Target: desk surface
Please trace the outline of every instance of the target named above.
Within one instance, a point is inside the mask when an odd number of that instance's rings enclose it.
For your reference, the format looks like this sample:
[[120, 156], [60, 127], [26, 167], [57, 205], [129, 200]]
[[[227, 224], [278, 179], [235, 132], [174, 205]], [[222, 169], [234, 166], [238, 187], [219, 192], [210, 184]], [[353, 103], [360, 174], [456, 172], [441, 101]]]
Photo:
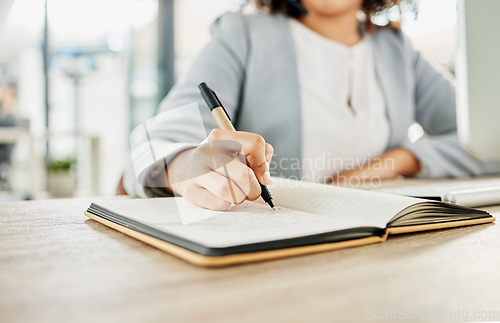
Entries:
[[[82, 213], [94, 199], [56, 200], [0, 203], [0, 322], [115, 322], [216, 321], [220, 322], [291, 321], [307, 320], [349, 322], [363, 320], [394, 311], [407, 317], [435, 315], [429, 322], [466, 313], [472, 322], [472, 315], [488, 316], [500, 321], [500, 291], [498, 277], [500, 273], [500, 224], [492, 224], [389, 237], [385, 243], [312, 255], [218, 269], [197, 268], [152, 247], [86, 218]], [[485, 208], [500, 219], [500, 206]]]

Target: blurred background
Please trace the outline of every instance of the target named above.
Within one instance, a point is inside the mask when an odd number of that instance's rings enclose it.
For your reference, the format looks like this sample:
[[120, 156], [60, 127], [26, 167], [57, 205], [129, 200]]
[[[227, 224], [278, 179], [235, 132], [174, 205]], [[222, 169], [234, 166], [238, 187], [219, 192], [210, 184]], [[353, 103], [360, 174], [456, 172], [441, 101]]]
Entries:
[[[246, 1], [220, 0], [0, 0], [0, 200], [33, 199], [82, 196], [113, 195], [127, 160], [130, 132], [137, 125], [154, 115], [159, 102], [178, 79], [183, 77], [192, 61], [210, 38], [209, 27], [212, 21], [226, 11], [253, 11], [252, 5], [241, 7]], [[416, 47], [429, 59], [453, 73], [456, 36], [456, 0], [417, 0], [408, 8], [394, 8], [374, 17], [373, 22], [382, 25], [402, 18], [404, 31]], [[415, 140], [424, 134], [417, 125], [410, 130], [410, 139]]]

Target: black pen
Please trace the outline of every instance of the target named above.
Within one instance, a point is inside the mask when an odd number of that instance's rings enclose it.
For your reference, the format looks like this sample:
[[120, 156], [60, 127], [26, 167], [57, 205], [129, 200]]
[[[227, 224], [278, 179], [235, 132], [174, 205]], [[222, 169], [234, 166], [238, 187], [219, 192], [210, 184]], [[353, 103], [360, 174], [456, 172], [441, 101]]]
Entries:
[[[213, 90], [211, 90], [204, 82], [199, 84], [198, 88], [200, 89], [201, 94], [211, 111], [218, 125], [221, 129], [226, 130], [237, 131], [232, 124], [229, 116], [225, 110], [222, 104]], [[261, 196], [265, 202], [269, 204], [274, 210], [274, 205], [272, 201], [272, 197], [267, 187], [263, 184], [259, 183], [261, 187]]]

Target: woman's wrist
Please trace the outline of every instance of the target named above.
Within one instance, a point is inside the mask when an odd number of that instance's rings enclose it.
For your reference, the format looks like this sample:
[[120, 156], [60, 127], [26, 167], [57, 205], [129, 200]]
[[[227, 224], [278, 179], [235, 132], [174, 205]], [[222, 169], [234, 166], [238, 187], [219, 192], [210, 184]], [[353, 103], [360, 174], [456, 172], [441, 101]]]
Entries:
[[175, 158], [170, 161], [166, 167], [165, 171], [167, 184], [166, 190], [171, 194], [179, 194], [179, 192], [176, 192], [174, 188], [175, 184], [186, 180], [184, 172], [187, 161], [191, 152], [192, 152], [193, 148], [180, 152]]
[[400, 175], [405, 176], [414, 176], [418, 174], [421, 169], [421, 165], [419, 160], [412, 152], [405, 148], [401, 147], [397, 147], [384, 153], [380, 158], [384, 163], [386, 167], [387, 173], [392, 178]]

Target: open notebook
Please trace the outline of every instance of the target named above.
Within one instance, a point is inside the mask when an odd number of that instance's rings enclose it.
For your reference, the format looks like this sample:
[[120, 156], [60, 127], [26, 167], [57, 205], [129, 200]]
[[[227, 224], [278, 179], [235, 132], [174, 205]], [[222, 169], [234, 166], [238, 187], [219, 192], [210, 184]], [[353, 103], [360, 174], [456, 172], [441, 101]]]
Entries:
[[85, 214], [93, 219], [197, 265], [206, 266], [221, 266], [297, 255], [381, 242], [390, 234], [403, 233], [493, 222], [494, 218], [487, 212], [450, 204], [407, 197], [290, 180], [274, 179], [274, 184], [269, 186], [278, 209], [272, 210], [266, 203], [248, 202], [234, 206], [228, 212], [217, 212], [196, 207], [182, 198], [168, 198], [113, 200], [92, 203]]

